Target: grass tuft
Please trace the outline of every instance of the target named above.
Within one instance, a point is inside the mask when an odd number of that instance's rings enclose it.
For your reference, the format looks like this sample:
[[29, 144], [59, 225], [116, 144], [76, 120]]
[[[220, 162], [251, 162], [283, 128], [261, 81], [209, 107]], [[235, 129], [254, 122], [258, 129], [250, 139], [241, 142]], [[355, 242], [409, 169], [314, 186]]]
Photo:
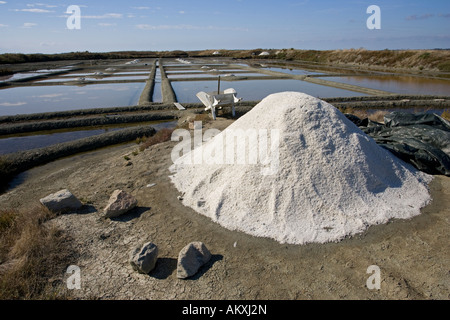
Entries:
[[48, 223], [55, 215], [43, 207], [39, 206], [29, 210], [0, 210], [0, 299], [63, 299], [68, 297], [67, 292], [58, 292], [49, 280], [57, 278], [62, 278], [64, 273], [74, 256], [70, 244], [70, 239], [64, 232]]

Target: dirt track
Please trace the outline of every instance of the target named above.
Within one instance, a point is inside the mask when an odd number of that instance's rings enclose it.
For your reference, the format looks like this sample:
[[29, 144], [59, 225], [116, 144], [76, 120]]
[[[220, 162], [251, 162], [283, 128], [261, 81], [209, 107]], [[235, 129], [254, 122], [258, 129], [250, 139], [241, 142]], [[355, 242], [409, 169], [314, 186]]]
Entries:
[[[40, 198], [66, 187], [86, 204], [82, 212], [60, 216], [52, 221], [72, 236], [80, 257], [71, 263], [81, 268], [81, 290], [71, 291], [75, 297], [85, 299], [292, 299], [450, 299], [449, 245], [450, 203], [450, 178], [437, 175], [430, 186], [433, 202], [418, 216], [410, 220], [394, 222], [369, 228], [365, 233], [338, 243], [298, 245], [280, 244], [270, 239], [256, 238], [239, 232], [229, 231], [184, 206], [177, 198], [179, 194], [168, 178], [171, 151], [176, 142], [168, 142], [152, 147], [134, 156], [132, 152], [138, 148], [135, 144], [112, 147], [59, 160], [26, 172], [16, 179], [17, 187], [0, 196], [0, 206], [5, 207], [25, 207], [36, 204]], [[176, 259], [181, 248], [191, 241], [203, 241], [214, 257], [193, 279], [181, 280], [176, 278]], [[159, 258], [155, 270], [146, 275], [136, 273], [128, 262], [128, 254], [136, 245], [151, 240], [159, 246]], [[124, 189], [138, 198], [139, 206], [131, 212], [116, 220], [103, 220], [100, 213], [114, 189]], [[381, 271], [381, 290], [370, 290], [366, 287], [367, 269], [371, 265], [378, 265]], [[221, 130], [232, 121], [220, 119], [213, 124]], [[66, 270], [61, 270], [60, 287], [65, 290]], [[125, 154], [131, 158], [132, 165], [126, 165]], [[157, 183], [152, 187], [146, 187], [151, 183]]]

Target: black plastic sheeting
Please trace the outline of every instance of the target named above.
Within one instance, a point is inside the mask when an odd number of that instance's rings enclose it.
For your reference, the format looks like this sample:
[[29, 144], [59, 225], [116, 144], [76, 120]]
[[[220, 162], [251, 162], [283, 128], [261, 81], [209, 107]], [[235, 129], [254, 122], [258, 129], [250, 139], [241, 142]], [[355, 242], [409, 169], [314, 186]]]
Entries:
[[370, 136], [381, 146], [388, 150], [401, 159], [411, 164], [421, 171], [431, 174], [438, 174], [450, 176], [450, 122], [435, 114], [425, 113], [420, 113], [392, 112], [384, 116], [384, 124], [378, 123], [367, 119], [361, 119], [353, 115], [346, 114], [347, 118], [357, 125], [360, 129]]

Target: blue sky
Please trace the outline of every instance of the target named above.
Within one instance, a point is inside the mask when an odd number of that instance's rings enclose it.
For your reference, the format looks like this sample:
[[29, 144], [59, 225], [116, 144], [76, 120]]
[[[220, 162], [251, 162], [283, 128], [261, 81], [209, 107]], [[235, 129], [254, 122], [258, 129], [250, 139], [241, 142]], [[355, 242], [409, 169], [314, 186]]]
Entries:
[[[363, 47], [367, 49], [417, 49], [450, 48], [450, 1], [446, 0], [382, 0], [359, 1], [355, 0], [336, 1], [326, 0], [280, 0], [276, 1], [256, 0], [153, 0], [101, 1], [71, 0], [67, 2], [59, 0], [0, 0], [0, 52], [53, 53], [88, 50], [94, 52], [134, 50], [169, 50], [281, 48], [312, 49], [343, 49]], [[378, 5], [381, 10], [381, 30], [369, 30], [365, 24], [370, 15], [365, 12], [370, 5]], [[66, 12], [69, 5], [79, 5], [81, 12], [81, 29], [69, 30], [66, 23], [69, 16]]]

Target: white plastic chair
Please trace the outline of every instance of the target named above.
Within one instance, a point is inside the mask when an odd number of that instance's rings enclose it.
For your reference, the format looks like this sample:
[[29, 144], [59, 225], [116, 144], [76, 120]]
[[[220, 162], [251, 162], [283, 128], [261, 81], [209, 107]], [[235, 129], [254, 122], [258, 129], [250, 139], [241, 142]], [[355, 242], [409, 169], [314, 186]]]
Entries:
[[232, 104], [232, 116], [235, 117], [235, 103], [236, 103], [242, 100], [242, 98], [238, 98], [235, 96], [236, 92], [232, 87], [223, 91], [223, 93], [207, 93], [202, 91], [197, 93], [196, 95], [202, 103], [206, 106], [205, 111], [211, 110], [212, 116], [215, 121], [216, 117], [216, 113], [215, 108], [220, 105], [227, 105]]

